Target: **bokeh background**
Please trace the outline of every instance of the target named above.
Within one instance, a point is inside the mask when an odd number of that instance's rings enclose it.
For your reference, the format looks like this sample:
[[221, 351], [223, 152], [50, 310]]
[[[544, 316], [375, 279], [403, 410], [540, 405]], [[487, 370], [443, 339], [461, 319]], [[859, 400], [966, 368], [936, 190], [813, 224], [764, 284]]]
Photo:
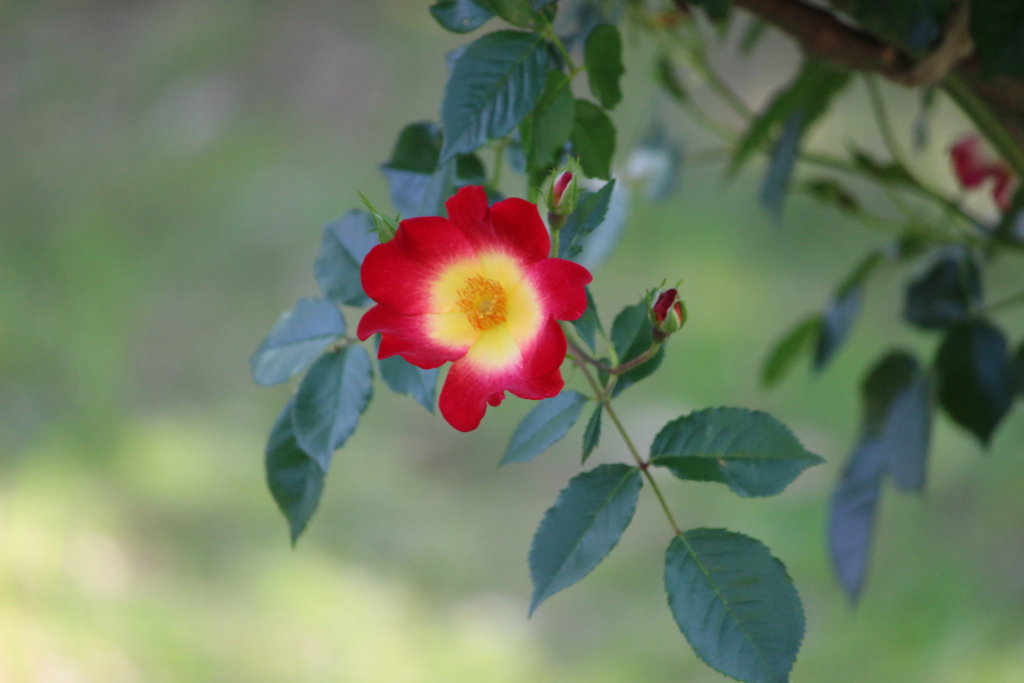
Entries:
[[[259, 389], [248, 378], [247, 358], [282, 310], [316, 291], [311, 269], [323, 223], [358, 205], [357, 188], [386, 206], [386, 188], [377, 171], [404, 123], [437, 117], [448, 50], [466, 41], [444, 33], [427, 14], [427, 1], [11, 0], [0, 4], [0, 682], [327, 681], [362, 683], [724, 681], [695, 658], [667, 611], [660, 576], [668, 529], [647, 491], [620, 546], [591, 576], [526, 617], [530, 588], [525, 557], [533, 530], [578, 465], [582, 425], [534, 464], [495, 468], [512, 429], [530, 405], [512, 397], [467, 436], [383, 387], [354, 437], [335, 458], [323, 504], [295, 550], [263, 481], [262, 441], [291, 388]], [[809, 630], [792, 678], [796, 681], [1024, 681], [1024, 420], [1010, 416], [987, 454], [943, 417], [938, 420], [928, 491], [918, 498], [885, 489], [870, 580], [860, 606], [851, 609], [831, 575], [823, 538], [829, 494], [856, 435], [860, 375], [874, 358], [896, 343], [933, 356], [936, 339], [898, 325], [903, 271], [890, 271], [873, 286], [849, 345], [820, 378], [801, 371], [770, 395], [758, 388], [758, 367], [774, 340], [797, 319], [818, 308], [861, 253], [884, 239], [803, 197], [791, 197], [781, 229], [757, 206], [758, 164], [732, 184], [724, 183], [719, 165], [685, 170], [681, 193], [658, 205], [635, 193], [622, 247], [596, 271], [594, 290], [604, 321], [663, 279], [682, 279], [691, 321], [670, 347], [664, 370], [623, 396], [621, 413], [644, 446], [663, 423], [692, 408], [725, 404], [770, 410], [827, 460], [772, 500], [740, 500], [721, 486], [664, 482], [681, 524], [723, 526], [759, 537], [787, 564], [805, 602]], [[798, 53], [782, 38], [769, 37], [749, 61], [719, 47], [712, 58], [751, 104], [760, 105], [795, 68]], [[650, 51], [639, 35], [628, 34], [627, 102], [616, 111], [622, 162], [651, 111]], [[849, 138], [880, 150], [859, 84], [811, 139], [816, 146], [840, 150]], [[914, 158], [934, 183], [953, 189], [944, 150], [967, 126], [947, 101], [938, 102], [929, 147]], [[886, 88], [897, 129], [908, 139], [918, 106], [915, 94]], [[668, 106], [665, 123], [695, 151], [711, 142]], [[1011, 288], [1018, 263], [1005, 263], [985, 283], [995, 295]], [[626, 454], [608, 428], [594, 461], [620, 461]], [[1019, 339], [1023, 321], [1013, 311], [1001, 320]]]

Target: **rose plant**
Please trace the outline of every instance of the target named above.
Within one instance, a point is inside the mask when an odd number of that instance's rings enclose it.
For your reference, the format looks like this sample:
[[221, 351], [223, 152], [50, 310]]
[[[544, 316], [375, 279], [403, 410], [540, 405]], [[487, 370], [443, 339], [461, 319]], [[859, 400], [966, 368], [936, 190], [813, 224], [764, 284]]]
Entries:
[[[797, 0], [610, 0], [439, 0], [428, 9], [441, 28], [463, 35], [500, 20], [506, 23], [451, 53], [439, 121], [407, 124], [382, 168], [398, 218], [393, 220], [369, 202], [326, 225], [314, 270], [322, 296], [302, 299], [280, 319], [249, 361], [257, 384], [273, 386], [305, 372], [270, 432], [265, 457], [269, 488], [297, 540], [315, 512], [334, 453], [346, 443], [373, 398], [375, 374], [390, 390], [410, 396], [460, 431], [474, 430], [507, 393], [537, 402], [515, 430], [500, 464], [529, 462], [567, 434], [589, 405], [580, 454], [584, 465], [601, 438], [605, 417], [620, 435], [625, 462], [601, 465], [573, 477], [540, 522], [527, 558], [534, 591], [530, 609], [586, 576], [612, 551], [631, 521], [643, 487], [650, 489], [671, 530], [663, 576], [671, 614], [696, 654], [710, 666], [740, 681], [787, 681], [804, 635], [803, 606], [783, 564], [757, 539], [726, 529], [683, 529], [676, 521], [654, 470], [682, 480], [723, 483], [738, 496], [778, 495], [806, 468], [821, 462], [785, 426], [763, 412], [731, 407], [698, 410], [666, 423], [643, 454], [615, 410], [614, 399], [658, 370], [667, 348], [688, 321], [679, 286], [653, 289], [605, 326], [588, 288], [592, 269], [615, 244], [624, 223], [623, 196], [641, 189], [655, 202], [675, 190], [680, 167], [722, 161], [732, 177], [759, 155], [767, 159], [759, 198], [776, 221], [781, 221], [787, 196], [800, 191], [885, 234], [836, 286], [825, 307], [800, 322], [769, 353], [761, 374], [765, 387], [775, 386], [804, 355], [822, 371], [846, 343], [872, 278], [881, 270], [911, 268], [903, 316], [908, 325], [941, 335], [932, 364], [903, 348], [886, 349], [863, 381], [863, 428], [831, 500], [828, 540], [837, 577], [851, 600], [863, 590], [881, 484], [889, 476], [902, 491], [923, 491], [934, 414], [940, 410], [987, 445], [1024, 383], [1024, 343], [1014, 355], [993, 316], [1024, 302], [1019, 292], [990, 303], [983, 298], [981, 274], [989, 263], [1023, 253], [1024, 98], [1000, 97], [991, 80], [1024, 73], [1024, 62], [1012, 36], [1024, 35], [1024, 10], [1012, 2], [831, 0], [826, 7]], [[988, 143], [972, 132], [949, 149], [951, 168], [965, 190], [992, 182], [992, 215], [977, 215], [922, 173], [892, 125], [879, 76], [923, 90], [913, 150], [928, 145], [928, 119], [938, 91], [959, 107]], [[791, 36], [805, 49], [800, 70], [757, 112], [711, 67], [708, 36], [726, 36], [742, 22], [738, 51], [749, 54], [769, 27]], [[650, 41], [655, 53], [652, 72], [662, 91], [634, 146], [622, 154], [610, 112], [623, 100], [623, 23]], [[842, 155], [806, 149], [808, 133], [860, 79], [888, 157], [882, 158], [851, 143]], [[719, 147], [688, 153], [666, 124], [665, 101], [722, 142]], [[849, 177], [863, 181], [898, 214], [883, 213], [846, 187]], [[501, 176], [506, 167], [525, 176], [526, 198], [504, 198]], [[353, 337], [341, 307], [364, 309]], [[708, 113], [708, 96], [732, 118]], [[701, 98], [689, 91], [698, 80], [706, 86]], [[578, 387], [566, 389], [566, 363]]]

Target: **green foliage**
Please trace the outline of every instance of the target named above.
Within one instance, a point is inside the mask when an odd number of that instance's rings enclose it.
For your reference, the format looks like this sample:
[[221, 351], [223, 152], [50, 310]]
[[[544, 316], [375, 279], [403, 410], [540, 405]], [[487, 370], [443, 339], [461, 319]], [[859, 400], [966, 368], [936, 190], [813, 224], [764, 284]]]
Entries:
[[583, 438], [583, 442], [581, 463], [585, 463], [599, 443], [600, 439], [602, 416], [604, 409], [604, 404], [598, 403], [586, 426]]
[[665, 581], [669, 604], [675, 620], [697, 655], [714, 668], [735, 679], [752, 683], [782, 683], [787, 681], [804, 635], [805, 621], [799, 597], [782, 563], [760, 542], [747, 536], [722, 529], [701, 529], [689, 530], [673, 539], [666, 552]]
[[[861, 432], [832, 500], [828, 533], [833, 564], [844, 590], [855, 601], [863, 588], [882, 483], [887, 473], [902, 492], [924, 489], [933, 411], [933, 373], [941, 408], [986, 444], [1024, 385], [1024, 344], [1012, 359], [1003, 332], [981, 317], [1021, 297], [982, 307], [981, 270], [1000, 248], [1019, 250], [1016, 219], [1024, 191], [994, 228], [917, 176], [913, 159], [904, 156], [873, 81], [871, 102], [888, 155], [880, 160], [851, 143], [845, 156], [803, 151], [804, 139], [850, 82], [850, 72], [815, 58], [814, 44], [796, 76], [757, 114], [712, 69], [701, 30], [681, 5], [674, 11], [630, 2], [628, 20], [646, 32], [663, 34], [655, 74], [666, 92], [698, 123], [722, 139], [721, 147], [697, 151], [702, 163], [730, 155], [727, 174], [734, 175], [757, 154], [768, 157], [759, 197], [777, 222], [793, 187], [841, 210], [847, 218], [890, 232], [888, 244], [871, 248], [836, 288], [824, 309], [800, 323], [778, 342], [761, 370], [764, 386], [775, 386], [799, 359], [810, 355], [817, 370], [825, 368], [849, 337], [872, 277], [885, 264], [897, 267], [930, 250], [939, 256], [907, 286], [904, 316], [911, 325], [944, 333], [932, 373], [905, 351], [890, 352], [873, 367], [862, 387], [864, 410]], [[787, 681], [805, 630], [801, 604], [783, 565], [755, 539], [717, 528], [680, 532], [648, 465], [667, 468], [680, 480], [723, 483], [741, 497], [778, 495], [807, 468], [823, 461], [769, 414], [738, 408], [701, 409], [664, 425], [644, 461], [610, 403], [619, 393], [657, 371], [665, 355], [666, 330], [652, 330], [647, 301], [622, 309], [605, 337], [590, 290], [585, 313], [571, 324], [591, 353], [575, 351], [576, 376], [600, 394], [582, 435], [582, 460], [585, 464], [600, 441], [603, 415], [607, 411], [634, 461], [597, 467], [572, 479], [541, 522], [528, 557], [533, 589], [530, 613], [548, 597], [588, 575], [615, 546], [632, 518], [645, 476], [676, 533], [666, 555], [665, 581], [672, 615], [700, 658], [728, 676], [759, 683]], [[555, 20], [560, 8], [554, 0], [439, 0], [429, 10], [442, 28], [464, 35], [496, 16], [524, 30], [498, 30], [450, 52], [440, 125], [422, 121], [405, 126], [382, 170], [394, 207], [405, 217], [444, 215], [446, 201], [461, 185], [484, 185], [489, 197], [500, 197], [503, 162], [525, 176], [530, 198], [568, 155], [589, 178], [610, 179], [598, 192], [580, 192], [577, 204], [547, 202], [558, 256], [594, 266], [618, 239], [625, 220], [625, 196], [640, 189], [657, 201], [673, 192], [687, 155], [684, 144], [666, 130], [667, 117], [652, 107], [623, 167], [624, 189], [611, 179], [618, 130], [607, 112], [623, 102], [623, 43], [616, 21], [624, 15], [624, 3], [581, 2]], [[333, 452], [348, 440], [372, 396], [373, 368], [365, 350], [347, 338], [338, 305], [368, 306], [358, 271], [369, 248], [395, 234], [391, 221], [371, 207], [371, 214], [353, 212], [326, 227], [315, 274], [326, 299], [301, 300], [278, 324], [250, 360], [258, 383], [281, 383], [313, 363], [273, 429], [267, 452], [268, 483], [296, 539], [315, 510]], [[890, 44], [896, 57], [924, 55], [935, 47], [954, 7], [949, 0], [830, 0], [829, 7]], [[972, 13], [971, 28], [985, 72], [1024, 74], [1024, 14], [1009, 0], [994, 0]], [[500, 464], [531, 461], [569, 433], [590, 397], [569, 389], [537, 403], [515, 429]], [[434, 411], [438, 369], [424, 370], [395, 355], [378, 363], [385, 384]], [[1020, 172], [1020, 160], [1000, 117], [966, 100], [972, 91], [952, 72], [941, 83]], [[902, 218], [889, 218], [831, 176], [793, 182], [797, 165], [805, 162], [868, 181], [885, 192]], [[729, 0], [694, 0], [725, 37], [734, 4]], [[673, 58], [682, 53], [707, 87], [691, 96], [678, 78]], [[973, 172], [982, 180], [959, 178], [969, 189], [991, 177], [1004, 192], [1010, 167], [997, 161]], [[748, 126], [738, 133], [701, 101], [709, 91]], [[768, 25], [760, 19], [749, 23], [738, 50], [749, 54]], [[574, 98], [573, 79], [585, 70], [593, 101]], [[490, 176], [476, 151], [490, 142], [495, 165]], [[932, 105], [928, 99], [915, 126], [923, 131]], [[523, 346], [523, 369], [531, 368], [530, 352]], [[509, 385], [517, 396], [531, 392]]]
[[410, 396], [430, 412], [434, 412], [436, 392], [436, 386], [439, 373], [438, 369], [421, 369], [411, 364], [400, 356], [392, 356], [378, 361], [378, 369], [383, 380], [392, 391]]
[[548, 72], [543, 93], [532, 111], [520, 124], [520, 131], [523, 149], [526, 157], [526, 171], [534, 187], [538, 186], [547, 176], [570, 137], [574, 124], [575, 104], [568, 76], [561, 71], [553, 70]]
[[767, 147], [788, 124], [793, 127], [789, 134], [796, 137], [798, 146], [800, 138], [827, 109], [833, 97], [845, 87], [849, 80], [849, 74], [814, 60], [807, 60], [793, 81], [774, 97], [765, 110], [755, 118], [739, 142], [731, 160], [729, 170], [730, 174], [736, 174], [753, 154]]
[[351, 210], [339, 219], [324, 225], [320, 248], [314, 267], [317, 282], [322, 293], [335, 303], [356, 306], [366, 306], [370, 301], [363, 292], [360, 280], [359, 269], [366, 255], [379, 241], [375, 233], [374, 222], [367, 212], [360, 210]]
[[265, 453], [265, 467], [268, 486], [278, 506], [288, 521], [292, 545], [294, 545], [304, 530], [318, 505], [323, 491], [325, 472], [315, 460], [299, 447], [293, 431], [292, 414], [293, 402], [290, 401], [279, 415], [269, 435]]
[[556, 396], [540, 401], [520, 423], [512, 435], [509, 445], [499, 464], [503, 465], [515, 462], [526, 462], [532, 460], [562, 438], [576, 422], [584, 406], [588, 400], [586, 396], [574, 391], [564, 391]]
[[632, 519], [642, 484], [639, 468], [618, 464], [607, 464], [574, 477], [560, 493], [554, 506], [547, 511], [534, 537], [529, 554], [530, 573], [534, 588], [530, 609], [530, 614], [547, 598], [577, 582], [591, 572], [614, 548]]
[[490, 10], [486, 9], [472, 0], [441, 0], [428, 8], [431, 14], [443, 28], [455, 33], [468, 33], [478, 28], [491, 18], [493, 14]]
[[938, 379], [939, 401], [946, 413], [962, 426], [974, 434], [985, 446], [989, 444], [992, 434], [1010, 408], [1015, 392], [1014, 375], [1006, 339], [1001, 331], [985, 320], [978, 319], [962, 323], [949, 330], [942, 342], [935, 362]]
[[[611, 180], [595, 193], [585, 190], [580, 192], [576, 210], [570, 215], [560, 231], [559, 258], [573, 258], [582, 251], [581, 243], [586, 236], [590, 234], [602, 224], [607, 214], [613, 192], [617, 181]], [[599, 328], [599, 322], [595, 325]], [[591, 342], [591, 348], [595, 348]]]
[[829, 523], [829, 545], [836, 574], [851, 601], [858, 600], [865, 581], [874, 522], [883, 477], [887, 471], [901, 490], [923, 491], [931, 429], [931, 381], [914, 357], [905, 352], [888, 353], [868, 374], [862, 388], [863, 418], [860, 438], [846, 466], [832, 499]]
[[[616, 316], [611, 329], [610, 338], [617, 353], [621, 366], [637, 358], [649, 350], [654, 342], [646, 303], [642, 301], [638, 304], [626, 307]], [[613, 390], [613, 397], [619, 395], [622, 391], [650, 375], [660, 366], [665, 354], [664, 346], [661, 346], [651, 359], [617, 376], [617, 381]]]
[[349, 346], [324, 354], [309, 370], [300, 384], [294, 400], [292, 414], [295, 437], [300, 447], [318, 463], [323, 471], [327, 472], [334, 451], [341, 447], [354, 431], [360, 416], [371, 400], [373, 371], [367, 352], [362, 347]]
[[772, 388], [778, 384], [792, 368], [801, 356], [817, 346], [822, 330], [823, 321], [821, 315], [814, 315], [793, 327], [791, 331], [778, 341], [762, 366], [761, 378], [764, 388]]
[[534, 8], [531, 0], [473, 0], [511, 24], [522, 27], [528, 27], [534, 20]]
[[596, 335], [599, 330], [603, 331], [597, 311], [596, 306], [589, 288], [587, 288], [587, 307], [583, 315], [571, 322], [580, 337], [589, 347], [592, 351], [596, 351]]
[[596, 100], [606, 109], [612, 109], [623, 100], [620, 81], [625, 71], [622, 61], [622, 41], [618, 30], [613, 24], [600, 24], [592, 29], [587, 36], [584, 48], [584, 61], [587, 71], [590, 90]]
[[341, 313], [332, 302], [318, 298], [305, 298], [298, 301], [292, 310], [283, 314], [270, 332], [250, 358], [250, 366], [253, 379], [258, 385], [269, 386], [284, 382], [305, 368], [316, 359], [327, 345], [345, 333], [346, 325]]
[[488, 140], [506, 136], [532, 110], [543, 91], [549, 66], [549, 53], [545, 42], [533, 33], [504, 30], [487, 34], [469, 45], [455, 61], [446, 87], [441, 110], [441, 122], [446, 134], [439, 160], [444, 163], [456, 154], [472, 152]]
[[824, 462], [822, 458], [806, 450], [786, 427], [766, 413], [738, 408], [717, 408], [698, 411], [672, 421], [665, 425], [655, 438], [651, 447], [651, 464], [668, 468], [675, 476], [685, 480], [722, 482], [740, 496], [768, 496], [780, 493], [806, 468]]
[[949, 250], [942, 253], [939, 259], [909, 284], [906, 291], [904, 317], [909, 323], [925, 329], [944, 329], [963, 321], [982, 301], [980, 278], [977, 267], [971, 255], [964, 250]]
[[579, 157], [584, 173], [592, 178], [609, 179], [611, 175], [611, 162], [616, 146], [616, 129], [608, 115], [597, 106], [588, 100], [576, 99], [574, 126], [571, 136], [574, 151]]
[[485, 180], [485, 170], [482, 163], [475, 154], [460, 154], [444, 163], [440, 162], [443, 135], [439, 127], [433, 122], [418, 122], [405, 126], [397, 140], [390, 159], [379, 168], [387, 180], [392, 204], [402, 216], [408, 218], [443, 214], [445, 201], [460, 187], [471, 184], [482, 184]]

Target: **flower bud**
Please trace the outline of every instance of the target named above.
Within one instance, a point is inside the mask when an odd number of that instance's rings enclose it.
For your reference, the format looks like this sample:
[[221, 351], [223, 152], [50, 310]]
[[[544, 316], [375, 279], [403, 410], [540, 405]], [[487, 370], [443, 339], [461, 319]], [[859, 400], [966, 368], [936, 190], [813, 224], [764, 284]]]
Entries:
[[648, 313], [652, 324], [655, 339], [661, 341], [682, 328], [686, 321], [687, 315], [684, 303], [679, 299], [677, 287], [659, 291], [649, 299]]
[[545, 203], [549, 213], [559, 216], [567, 216], [575, 210], [579, 196], [578, 180], [579, 170], [577, 161], [571, 160], [566, 168], [560, 172], [556, 171], [552, 177], [551, 185], [545, 197]]

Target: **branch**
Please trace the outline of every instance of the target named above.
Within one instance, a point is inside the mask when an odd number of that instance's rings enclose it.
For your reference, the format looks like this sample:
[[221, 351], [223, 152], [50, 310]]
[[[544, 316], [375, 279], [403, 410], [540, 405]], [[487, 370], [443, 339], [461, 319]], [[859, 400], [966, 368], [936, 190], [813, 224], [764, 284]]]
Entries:
[[[935, 51], [916, 62], [896, 47], [843, 22], [830, 12], [797, 0], [735, 0], [735, 4], [794, 38], [809, 55], [843, 68], [879, 74], [892, 81], [911, 87], [936, 84], [948, 73], [954, 73], [965, 81], [972, 91], [994, 110], [1001, 122], [1020, 145], [1024, 146], [1024, 79], [1002, 76], [982, 77], [977, 57], [970, 54], [972, 46], [967, 28], [967, 5], [962, 3], [952, 17], [943, 40]], [[678, 6], [685, 7], [685, 1], [675, 0]]]
[[841, 22], [829, 12], [792, 0], [735, 0], [735, 4], [794, 38], [808, 54], [842, 67], [881, 74], [890, 79], [902, 82], [912, 70], [914, 65], [910, 59], [895, 48], [866, 33]]

